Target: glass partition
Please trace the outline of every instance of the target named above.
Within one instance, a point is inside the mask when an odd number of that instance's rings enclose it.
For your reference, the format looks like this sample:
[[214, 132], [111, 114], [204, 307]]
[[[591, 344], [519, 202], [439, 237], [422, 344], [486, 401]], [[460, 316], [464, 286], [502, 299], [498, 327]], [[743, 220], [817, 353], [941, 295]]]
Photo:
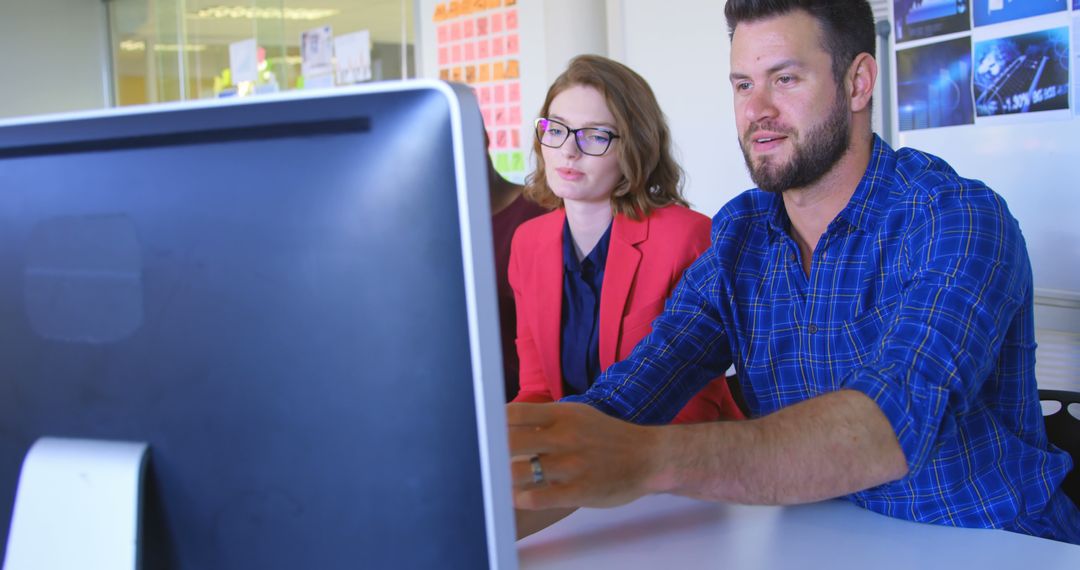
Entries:
[[116, 99], [117, 106], [232, 96], [378, 80], [415, 77], [413, 0], [111, 0], [108, 4]]

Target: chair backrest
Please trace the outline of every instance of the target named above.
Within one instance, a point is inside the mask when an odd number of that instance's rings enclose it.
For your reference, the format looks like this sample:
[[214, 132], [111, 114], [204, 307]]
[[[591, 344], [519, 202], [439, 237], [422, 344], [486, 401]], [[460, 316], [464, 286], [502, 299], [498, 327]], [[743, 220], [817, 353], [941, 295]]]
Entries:
[[1054, 413], [1044, 416], [1049, 441], [1056, 446], [1066, 451], [1072, 456], [1074, 465], [1072, 470], [1067, 476], [1063, 483], [1063, 490], [1080, 507], [1080, 419], [1069, 412], [1069, 404], [1075, 404], [1080, 405], [1080, 393], [1056, 390], [1039, 390], [1040, 400], [1044, 402], [1052, 401], [1061, 403], [1061, 408]]

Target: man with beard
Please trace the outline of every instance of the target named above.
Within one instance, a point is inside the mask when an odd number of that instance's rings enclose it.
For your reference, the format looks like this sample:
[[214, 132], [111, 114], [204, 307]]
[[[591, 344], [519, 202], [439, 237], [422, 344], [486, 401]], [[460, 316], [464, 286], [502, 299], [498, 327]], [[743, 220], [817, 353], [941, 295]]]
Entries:
[[[656, 492], [736, 503], [793, 504], [840, 497], [889, 516], [945, 525], [1000, 528], [1080, 544], [1080, 512], [1059, 487], [1072, 465], [1068, 455], [1048, 445], [1034, 379], [1033, 299], [1031, 270], [1020, 229], [1002, 199], [980, 182], [959, 177], [942, 159], [911, 149], [893, 150], [871, 132], [871, 96], [877, 76], [872, 12], [866, 0], [729, 0], [725, 9], [732, 41], [730, 76], [740, 143], [757, 188], [738, 196], [714, 217], [713, 244], [686, 272], [652, 331], [625, 360], [610, 367], [585, 394], [564, 403], [507, 407], [520, 535], [579, 506], [613, 506]], [[752, 421], [661, 426], [704, 384], [734, 363]]]

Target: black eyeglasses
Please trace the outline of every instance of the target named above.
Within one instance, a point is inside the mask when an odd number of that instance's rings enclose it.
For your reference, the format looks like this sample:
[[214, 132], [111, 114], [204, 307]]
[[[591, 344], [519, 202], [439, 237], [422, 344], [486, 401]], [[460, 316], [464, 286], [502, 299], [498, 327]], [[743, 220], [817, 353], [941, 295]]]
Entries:
[[560, 148], [573, 133], [576, 145], [582, 153], [592, 156], [602, 156], [607, 152], [613, 140], [621, 137], [608, 130], [600, 128], [585, 128], [573, 129], [558, 121], [544, 118], [540, 118], [535, 121], [535, 131], [537, 139], [541, 145], [551, 148]]

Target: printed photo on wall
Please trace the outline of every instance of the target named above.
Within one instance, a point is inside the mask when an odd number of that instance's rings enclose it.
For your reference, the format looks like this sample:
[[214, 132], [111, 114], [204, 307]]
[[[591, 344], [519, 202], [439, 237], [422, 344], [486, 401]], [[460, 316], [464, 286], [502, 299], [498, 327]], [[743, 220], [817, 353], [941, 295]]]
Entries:
[[898, 43], [963, 31], [970, 30], [970, 0], [893, 0], [894, 13], [895, 41]]
[[971, 42], [968, 36], [956, 39], [897, 51], [897, 94], [899, 127], [900, 131], [969, 124], [974, 122], [971, 94]]
[[1068, 0], [973, 0], [973, 14], [975, 26], [982, 26], [994, 24], [1066, 10]]
[[974, 49], [974, 72], [973, 87], [977, 117], [1069, 109], [1069, 27], [1052, 29], [977, 42]]
[[[1072, 62], [1080, 68], [1080, 15], [1074, 15], [1072, 24], [1073, 36], [1073, 47]], [[1080, 92], [1080, 72], [1073, 74], [1074, 89], [1073, 94], [1074, 99]], [[1080, 105], [1072, 104], [1073, 111], [1076, 115], [1080, 115]], [[1074, 10], [1079, 9], [1074, 3]], [[1074, 2], [1080, 3], [1080, 0], [1074, 0]]]

